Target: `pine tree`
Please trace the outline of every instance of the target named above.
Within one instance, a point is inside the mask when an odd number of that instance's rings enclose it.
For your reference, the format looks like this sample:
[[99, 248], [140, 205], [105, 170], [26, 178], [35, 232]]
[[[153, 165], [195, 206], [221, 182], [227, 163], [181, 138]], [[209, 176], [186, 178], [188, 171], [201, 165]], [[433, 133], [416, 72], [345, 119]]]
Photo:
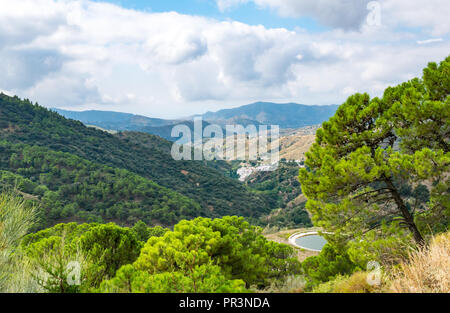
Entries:
[[[355, 94], [339, 107], [335, 115], [318, 130], [316, 141], [307, 155], [306, 168], [300, 170], [299, 178], [304, 192], [308, 199], [307, 208], [313, 215], [314, 222], [327, 230], [335, 233], [336, 237], [358, 237], [385, 224], [395, 223], [406, 226], [412, 234], [417, 244], [422, 245], [426, 243], [414, 217], [441, 214], [444, 223], [448, 225], [448, 190], [449, 186], [448, 173], [450, 156], [448, 152], [449, 134], [449, 57], [438, 66], [432, 62], [424, 72], [424, 79], [415, 79], [394, 88], [388, 88], [382, 98], [370, 98], [368, 94]], [[433, 187], [431, 193], [435, 195], [435, 205], [430, 201], [424, 211], [414, 212], [416, 198], [408, 191], [421, 183], [427, 183]]]

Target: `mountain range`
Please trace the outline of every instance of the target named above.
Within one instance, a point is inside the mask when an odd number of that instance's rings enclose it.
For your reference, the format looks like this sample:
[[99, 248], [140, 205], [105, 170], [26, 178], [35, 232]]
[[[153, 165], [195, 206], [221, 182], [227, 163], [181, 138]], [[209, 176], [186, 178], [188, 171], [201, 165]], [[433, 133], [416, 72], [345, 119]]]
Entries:
[[284, 103], [280, 104], [268, 102], [257, 102], [251, 104], [245, 105], [237, 108], [225, 109], [215, 112], [210, 112], [200, 115], [206, 121], [232, 124], [236, 123], [241, 124], [253, 123], [257, 124], [276, 125], [283, 129], [292, 128], [298, 128], [320, 124], [333, 116], [338, 107], [337, 105], [326, 105], [322, 106], [316, 105], [306, 105], [294, 103]]
[[127, 113], [104, 111], [84, 111], [80, 112], [57, 109], [51, 109], [68, 118], [80, 121], [86, 125], [96, 126], [106, 130], [123, 131], [133, 131], [144, 132], [162, 137], [168, 140], [174, 141], [178, 139], [171, 136], [171, 131], [174, 126], [181, 124], [186, 125], [193, 131], [193, 119], [200, 116], [203, 120], [203, 128], [211, 124], [217, 124], [222, 127], [232, 124], [239, 124], [244, 126], [251, 125], [277, 125], [282, 129], [298, 128], [320, 124], [330, 118], [335, 112], [338, 106], [334, 105], [319, 106], [315, 105], [305, 105], [293, 103], [280, 104], [267, 102], [257, 102], [252, 104], [246, 105], [236, 108], [222, 110], [215, 112], [209, 112], [200, 115], [196, 115], [183, 119], [171, 119], [173, 120], [146, 117], [141, 115], [135, 115]]

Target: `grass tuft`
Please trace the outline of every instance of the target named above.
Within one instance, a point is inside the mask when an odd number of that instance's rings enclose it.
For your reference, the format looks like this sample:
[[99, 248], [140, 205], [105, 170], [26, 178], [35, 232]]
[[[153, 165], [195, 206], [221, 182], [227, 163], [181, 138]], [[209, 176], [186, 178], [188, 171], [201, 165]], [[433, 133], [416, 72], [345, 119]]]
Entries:
[[391, 291], [398, 293], [450, 293], [450, 232], [448, 232], [437, 236], [432, 240], [429, 246], [410, 253], [409, 261], [401, 264], [398, 270], [394, 273], [391, 286]]

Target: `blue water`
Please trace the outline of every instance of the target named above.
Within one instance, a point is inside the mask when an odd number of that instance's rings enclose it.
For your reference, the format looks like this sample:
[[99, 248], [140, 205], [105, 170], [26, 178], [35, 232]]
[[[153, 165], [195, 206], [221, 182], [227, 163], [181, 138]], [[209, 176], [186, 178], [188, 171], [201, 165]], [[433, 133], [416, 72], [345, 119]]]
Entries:
[[322, 236], [316, 235], [307, 235], [309, 236], [300, 237], [295, 240], [296, 244], [302, 247], [310, 249], [318, 250], [320, 251], [327, 242]]

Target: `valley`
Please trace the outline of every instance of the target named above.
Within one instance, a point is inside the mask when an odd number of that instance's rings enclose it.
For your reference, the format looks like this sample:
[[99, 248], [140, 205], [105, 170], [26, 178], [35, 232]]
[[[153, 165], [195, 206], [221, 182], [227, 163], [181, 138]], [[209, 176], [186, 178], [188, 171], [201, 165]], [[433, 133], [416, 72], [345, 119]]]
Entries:
[[[0, 0], [0, 297], [6, 307], [18, 308], [22, 294], [44, 294], [23, 297], [26, 303], [47, 308], [108, 310], [107, 306], [131, 310], [133, 304], [154, 311], [224, 311], [287, 312], [304, 307], [309, 298], [318, 309], [322, 303], [318, 293], [387, 294], [405, 310], [407, 305], [415, 306], [423, 297], [396, 298], [396, 293], [450, 294], [450, 1], [243, 0], [158, 1], [154, 0]], [[333, 305], [350, 308], [349, 297], [333, 296]], [[78, 294], [88, 294], [98, 309], [86, 304]], [[56, 303], [65, 294], [63, 307]]]
[[[66, 118], [31, 101], [0, 94], [0, 249], [6, 251], [7, 261], [0, 268], [0, 287], [9, 292], [28, 290], [32, 292], [146, 292], [348, 292], [388, 292], [408, 289], [408, 284], [419, 284], [407, 271], [417, 271], [417, 262], [434, 263], [441, 269], [448, 269], [448, 136], [448, 118], [433, 120], [434, 114], [446, 114], [439, 85], [433, 94], [420, 95], [425, 98], [434, 97], [433, 107], [423, 111], [407, 101], [403, 106], [393, 105], [398, 93], [408, 95], [412, 87], [399, 86], [387, 90], [385, 98], [369, 100], [367, 94], [357, 94], [349, 98], [329, 120], [296, 128], [281, 128], [279, 137], [270, 140], [270, 149], [278, 151], [277, 160], [249, 157], [252, 147], [265, 139], [249, 133], [238, 134], [225, 138], [205, 138], [196, 145], [184, 145], [189, 154], [195, 154], [206, 145], [214, 142], [222, 144], [226, 152], [237, 143], [242, 149], [237, 152], [235, 160], [174, 160], [172, 151], [180, 145], [146, 131], [114, 130]], [[385, 267], [391, 272], [377, 284], [369, 284], [370, 264]], [[84, 267], [80, 284], [63, 283], [71, 277], [66, 267], [74, 262]], [[450, 63], [446, 60], [438, 70], [432, 62], [424, 72], [424, 84], [430, 84], [428, 74], [439, 75]], [[423, 290], [445, 290], [447, 275], [444, 271], [435, 278], [442, 285], [430, 284]], [[414, 110], [419, 114], [404, 127], [403, 115]], [[420, 270], [421, 282], [435, 274]], [[230, 120], [250, 120], [251, 115], [239, 116]], [[267, 122], [264, 113], [257, 118]], [[419, 80], [406, 83], [413, 85]]]
[[[42, 203], [39, 227], [50, 226], [61, 221], [72, 221], [101, 222], [114, 221], [122, 225], [132, 225], [141, 219], [149, 225], [159, 225], [170, 226], [184, 218], [199, 216], [216, 217], [234, 214], [245, 217], [257, 225], [275, 224], [279, 227], [310, 225], [308, 214], [304, 209], [304, 200], [295, 202], [302, 193], [297, 180], [299, 164], [294, 162], [285, 162], [284, 158], [292, 156], [302, 158], [316, 127], [307, 127], [296, 130], [288, 129], [283, 130], [280, 155], [284, 157], [280, 168], [272, 172], [251, 173], [244, 184], [238, 180], [238, 170], [252, 165], [244, 161], [174, 161], [170, 155], [172, 143], [160, 137], [142, 132], [129, 132], [136, 120], [135, 116], [96, 111], [87, 112], [88, 117], [92, 115], [98, 119], [103, 116], [111, 122], [130, 123], [123, 116], [129, 116], [133, 123], [119, 130], [105, 132], [99, 125], [111, 127], [100, 123], [94, 127], [64, 118], [58, 114], [26, 101], [2, 95], [0, 99], [0, 135], [4, 141], [0, 152], [2, 189], [17, 188]], [[161, 198], [149, 200], [150, 190], [147, 186], [153, 186]], [[292, 153], [295, 146], [306, 147], [298, 150], [298, 155]], [[145, 117], [139, 117], [140, 124], [144, 124]], [[238, 140], [245, 140], [245, 135], [238, 135]], [[280, 178], [273, 184], [274, 175]], [[284, 219], [291, 219], [286, 225]], [[155, 121], [161, 124], [162, 120]]]

